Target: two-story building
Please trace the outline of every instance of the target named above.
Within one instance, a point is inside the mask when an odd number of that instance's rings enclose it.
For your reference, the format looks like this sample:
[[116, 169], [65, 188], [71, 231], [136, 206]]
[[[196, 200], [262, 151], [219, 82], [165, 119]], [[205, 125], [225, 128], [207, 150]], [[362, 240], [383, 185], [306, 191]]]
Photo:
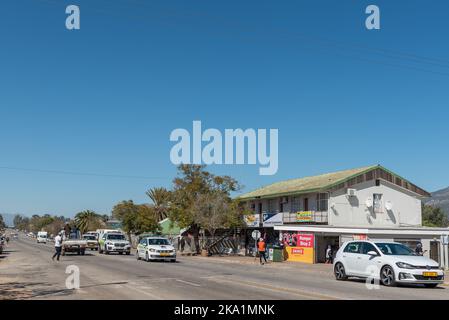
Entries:
[[448, 266], [447, 242], [448, 228], [430, 228], [422, 227], [422, 199], [430, 197], [429, 193], [406, 179], [379, 165], [365, 167], [279, 182], [255, 190], [239, 197], [250, 210], [254, 212], [254, 217], [248, 217], [247, 220], [260, 221], [259, 227], [270, 227], [279, 232], [279, 238], [285, 245], [289, 260], [317, 263], [324, 262], [326, 248], [330, 244], [335, 252], [344, 241], [356, 239], [379, 239], [404, 243], [413, 249], [421, 242], [426, 255], [439, 262], [443, 266]]

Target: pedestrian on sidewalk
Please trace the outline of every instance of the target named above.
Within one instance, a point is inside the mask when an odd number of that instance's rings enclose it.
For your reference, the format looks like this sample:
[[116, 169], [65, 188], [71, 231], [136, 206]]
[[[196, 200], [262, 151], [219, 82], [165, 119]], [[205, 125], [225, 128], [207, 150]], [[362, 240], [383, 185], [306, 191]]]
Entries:
[[258, 249], [260, 261], [261, 266], [262, 265], [264, 265], [264, 261], [263, 263], [262, 258], [267, 264], [267, 260], [265, 255], [266, 253], [266, 244], [263, 238], [260, 238], [258, 244]]
[[57, 261], [59, 261], [61, 253], [62, 245], [62, 239], [61, 232], [54, 238], [55, 248], [55, 252], [53, 256], [52, 257], [53, 262], [55, 258], [56, 257], [57, 257]]
[[333, 254], [331, 245], [328, 245], [326, 250], [325, 257], [326, 258], [325, 263], [328, 264], [332, 264], [333, 262]]

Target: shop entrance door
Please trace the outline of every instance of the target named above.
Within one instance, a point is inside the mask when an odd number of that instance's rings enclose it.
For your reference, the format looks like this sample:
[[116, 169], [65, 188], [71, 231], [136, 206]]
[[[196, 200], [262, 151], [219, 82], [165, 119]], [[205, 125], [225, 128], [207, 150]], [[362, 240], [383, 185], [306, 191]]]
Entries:
[[335, 255], [339, 248], [339, 236], [334, 236], [316, 235], [316, 242], [315, 259], [315, 263], [325, 263], [326, 259], [326, 252], [328, 245], [330, 245], [333, 253], [333, 257], [335, 257]]

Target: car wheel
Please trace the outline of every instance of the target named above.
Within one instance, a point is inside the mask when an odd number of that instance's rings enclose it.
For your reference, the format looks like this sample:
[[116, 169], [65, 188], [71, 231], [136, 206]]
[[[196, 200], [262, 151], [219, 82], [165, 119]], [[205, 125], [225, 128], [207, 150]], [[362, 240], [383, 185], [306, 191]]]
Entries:
[[121, 254], [122, 256], [123, 252], [118, 252], [120, 256]]
[[392, 287], [396, 285], [394, 270], [389, 266], [384, 266], [381, 270], [380, 278], [383, 285]]
[[136, 259], [139, 260], [141, 259], [139, 255], [139, 253], [140, 252], [136, 251]]
[[336, 278], [336, 280], [346, 280], [347, 278], [345, 271], [345, 269], [342, 263], [337, 263], [334, 268], [334, 274]]
[[171, 259], [171, 262], [174, 263], [176, 262], [176, 259]]
[[424, 284], [426, 288], [433, 288], [437, 287], [438, 284]]
[[145, 259], [147, 262], [150, 262], [150, 258], [149, 257], [148, 252], [146, 252]]
[[104, 253], [107, 255], [109, 255], [109, 251], [105, 248]]
[[130, 255], [132, 253], [129, 251], [125, 253], [127, 254], [125, 255]]

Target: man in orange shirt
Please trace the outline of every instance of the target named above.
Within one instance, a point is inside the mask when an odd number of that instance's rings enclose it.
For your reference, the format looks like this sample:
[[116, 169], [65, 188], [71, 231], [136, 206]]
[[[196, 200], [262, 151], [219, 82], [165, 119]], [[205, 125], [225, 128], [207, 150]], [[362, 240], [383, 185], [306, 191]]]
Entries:
[[260, 264], [263, 265], [264, 265], [262, 258], [264, 259], [265, 263], [267, 263], [267, 260], [265, 255], [266, 251], [266, 246], [265, 242], [263, 238], [260, 238], [258, 244], [258, 249], [260, 260]]

